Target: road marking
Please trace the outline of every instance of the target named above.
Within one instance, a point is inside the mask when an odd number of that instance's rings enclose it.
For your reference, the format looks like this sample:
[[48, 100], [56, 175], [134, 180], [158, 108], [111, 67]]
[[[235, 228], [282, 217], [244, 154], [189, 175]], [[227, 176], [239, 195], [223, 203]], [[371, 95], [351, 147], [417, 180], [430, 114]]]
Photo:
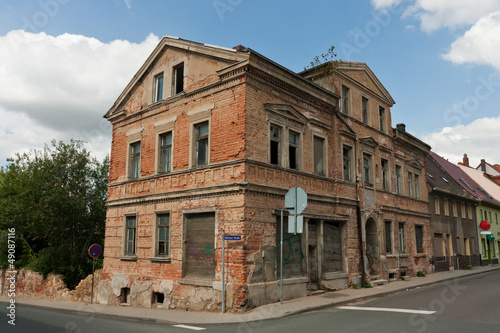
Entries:
[[173, 325], [173, 327], [183, 328], [188, 329], [199, 331], [201, 330], [205, 330], [206, 328], [192, 326], [184, 325]]
[[419, 314], [430, 315], [435, 313], [436, 311], [417, 310], [405, 309], [384, 308], [370, 307], [364, 307], [344, 306], [340, 306], [342, 307], [338, 307], [338, 309], [349, 310], [369, 311], [390, 312], [404, 313]]

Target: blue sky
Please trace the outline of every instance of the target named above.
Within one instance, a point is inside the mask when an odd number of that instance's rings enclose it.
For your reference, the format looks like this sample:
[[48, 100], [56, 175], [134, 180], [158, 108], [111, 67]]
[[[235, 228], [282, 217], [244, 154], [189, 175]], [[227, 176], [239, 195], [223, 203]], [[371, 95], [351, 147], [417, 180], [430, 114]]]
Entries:
[[405, 122], [409, 131], [433, 146], [433, 150], [454, 162], [459, 161], [464, 152], [468, 154], [473, 164], [484, 158], [491, 163], [500, 163], [500, 75], [500, 0], [475, 2], [468, 0], [373, 0], [335, 1], [185, 0], [181, 1], [153, 0], [42, 0], [36, 1], [0, 0], [0, 120], [0, 165], [5, 165], [5, 159], [15, 153], [41, 147], [52, 140], [83, 139], [89, 141], [89, 147], [100, 159], [110, 150], [110, 129], [102, 117], [162, 37], [168, 35], [204, 43], [230, 47], [240, 44], [251, 48], [294, 71], [301, 71], [315, 56], [325, 52], [334, 44], [339, 59], [366, 62], [389, 91], [397, 103], [392, 109], [393, 124]]

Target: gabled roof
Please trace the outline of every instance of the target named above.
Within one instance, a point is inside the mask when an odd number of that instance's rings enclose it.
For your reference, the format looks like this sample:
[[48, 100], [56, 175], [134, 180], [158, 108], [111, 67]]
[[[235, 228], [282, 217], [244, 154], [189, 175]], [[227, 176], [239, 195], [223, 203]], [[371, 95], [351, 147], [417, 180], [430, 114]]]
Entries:
[[215, 58], [227, 63], [229, 65], [245, 60], [249, 58], [248, 52], [243, 52], [232, 49], [206, 44], [199, 43], [179, 38], [178, 37], [164, 36], [159, 43], [134, 76], [109, 110], [103, 117], [107, 118], [114, 113], [120, 111], [117, 109], [128, 96], [129, 94], [134, 88], [148, 72], [150, 68], [163, 53], [165, 48], [172, 48], [181, 49], [195, 53], [203, 54], [210, 57]]
[[434, 159], [431, 155], [426, 155], [427, 183], [432, 190], [445, 193], [462, 198], [469, 200], [475, 200], [475, 198], [470, 194], [449, 175]]
[[431, 151], [429, 154], [443, 170], [451, 176], [455, 182], [456, 182], [466, 191], [477, 199], [496, 206], [500, 207], [500, 201], [491, 198], [479, 188], [478, 184], [470, 177], [458, 166], [446, 160], [437, 154]]
[[500, 186], [491, 180], [489, 176], [485, 173], [483, 171], [464, 166], [459, 167], [471, 178], [478, 184], [479, 189], [489, 197], [493, 198], [500, 201]]

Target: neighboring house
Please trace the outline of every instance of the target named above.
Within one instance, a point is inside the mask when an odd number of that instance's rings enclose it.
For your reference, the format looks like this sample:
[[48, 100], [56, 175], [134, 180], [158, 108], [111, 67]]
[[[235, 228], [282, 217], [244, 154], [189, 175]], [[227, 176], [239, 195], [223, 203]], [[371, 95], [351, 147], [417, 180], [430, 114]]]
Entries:
[[431, 228], [433, 243], [433, 264], [436, 272], [445, 271], [452, 269], [464, 269], [467, 265], [480, 266], [480, 258], [478, 242], [478, 235], [475, 212], [478, 201], [458, 184], [434, 159], [431, 154], [426, 157], [427, 181], [429, 193], [429, 205], [431, 216]]
[[[283, 264], [284, 299], [305, 296], [316, 289], [338, 290], [370, 280], [397, 278], [402, 272], [412, 275], [420, 270], [427, 271], [432, 252], [425, 174], [425, 156], [431, 148], [405, 131], [404, 124], [392, 129], [390, 111], [394, 101], [369, 68], [364, 63], [343, 63], [331, 77], [334, 85], [327, 90], [305, 78], [310, 72], [298, 75], [254, 51], [240, 46], [228, 49], [165, 36], [104, 117], [113, 124], [104, 260], [97, 296], [99, 303], [220, 311], [222, 301], [223, 233], [242, 237], [225, 243], [225, 281], [227, 285], [226, 307], [235, 312], [279, 300], [280, 260]], [[304, 232], [296, 234], [289, 230], [286, 215], [284, 227], [284, 258], [280, 258], [280, 214], [287, 191], [297, 185], [308, 193], [308, 205], [304, 213]], [[348, 108], [339, 113], [339, 101]]]
[[[481, 265], [485, 265], [493, 263], [498, 263], [499, 251], [497, 239], [500, 237], [500, 225], [496, 224], [496, 218], [500, 218], [500, 202], [494, 198], [477, 182], [464, 171], [468, 170], [479, 171], [462, 165], [458, 166], [444, 159], [431, 151], [431, 157], [465, 190], [480, 202], [476, 207], [476, 221], [479, 244], [479, 250], [481, 254]], [[488, 221], [494, 221], [491, 224], [491, 235], [481, 234], [480, 223], [485, 219], [485, 215]], [[491, 181], [484, 177], [480, 171], [481, 175], [477, 179], [482, 183], [483, 179], [491, 183]], [[465, 158], [463, 164], [467, 164]]]
[[484, 171], [495, 173], [494, 167], [488, 168], [484, 158], [477, 170], [468, 166], [465, 159], [459, 166], [467, 175], [477, 183], [479, 190], [483, 193], [490, 199], [494, 200], [499, 203], [498, 205], [491, 207], [478, 207], [476, 213], [478, 217], [479, 221], [488, 221], [491, 225], [491, 235], [481, 235], [481, 249], [483, 256], [483, 262], [498, 263], [500, 256], [500, 227], [499, 222], [500, 216], [500, 186], [492, 178], [493, 176]]

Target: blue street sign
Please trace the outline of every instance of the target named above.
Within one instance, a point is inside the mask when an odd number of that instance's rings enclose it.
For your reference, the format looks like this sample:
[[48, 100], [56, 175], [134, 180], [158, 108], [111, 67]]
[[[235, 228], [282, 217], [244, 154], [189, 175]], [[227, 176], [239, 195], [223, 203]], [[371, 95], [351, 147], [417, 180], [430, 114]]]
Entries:
[[90, 256], [94, 258], [95, 258], [99, 257], [102, 252], [102, 250], [101, 246], [97, 244], [94, 244], [90, 246], [88, 251]]
[[239, 235], [225, 235], [224, 238], [224, 240], [241, 240], [241, 236]]

